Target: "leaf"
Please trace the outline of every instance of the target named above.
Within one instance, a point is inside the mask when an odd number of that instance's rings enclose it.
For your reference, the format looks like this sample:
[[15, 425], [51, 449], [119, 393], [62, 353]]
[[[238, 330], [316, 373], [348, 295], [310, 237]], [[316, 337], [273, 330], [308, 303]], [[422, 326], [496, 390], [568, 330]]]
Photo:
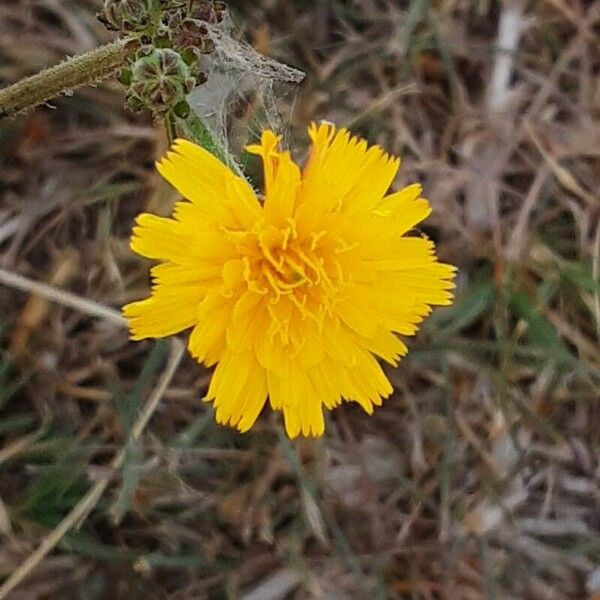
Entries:
[[[115, 395], [114, 400], [115, 407], [124, 425], [125, 429], [128, 433], [136, 420], [145, 395], [167, 352], [168, 346], [166, 340], [160, 340], [154, 346], [144, 364], [139, 377], [130, 392], [123, 397], [119, 394]], [[115, 524], [119, 524], [131, 508], [134, 496], [140, 480], [142, 467], [143, 451], [141, 443], [128, 441], [125, 447], [125, 455], [122, 470], [122, 484], [115, 501], [110, 510]]]
[[128, 432], [137, 418], [142, 402], [143, 398], [160, 366], [167, 353], [168, 345], [165, 340], [159, 340], [154, 346], [144, 364], [139, 377], [129, 393], [124, 398], [117, 395], [114, 399], [115, 409], [119, 415], [126, 431]]
[[566, 361], [570, 362], [575, 359], [562, 341], [553, 325], [544, 317], [540, 310], [531, 297], [524, 293], [519, 291], [511, 292], [509, 303], [516, 316], [517, 316], [528, 324], [528, 335], [533, 345], [540, 349], [544, 353], [562, 362]]
[[597, 294], [600, 293], [600, 280], [594, 277], [590, 266], [574, 261], [564, 261], [561, 271], [562, 276], [578, 288]]
[[190, 140], [201, 146], [224, 163], [229, 164], [227, 157], [223, 149], [217, 141], [214, 136], [199, 117], [192, 111], [182, 125], [183, 129]]
[[436, 312], [429, 320], [427, 327], [438, 325], [439, 329], [435, 334], [450, 335], [455, 334], [474, 323], [491, 308], [495, 298], [496, 292], [494, 284], [490, 280], [482, 283], [472, 285], [466, 294], [457, 299], [453, 306]]
[[131, 508], [136, 490], [137, 490], [142, 472], [142, 466], [143, 452], [141, 444], [136, 441], [128, 443], [125, 449], [125, 456], [122, 471], [122, 484], [120, 488], [116, 499], [110, 510], [113, 521], [118, 526]]

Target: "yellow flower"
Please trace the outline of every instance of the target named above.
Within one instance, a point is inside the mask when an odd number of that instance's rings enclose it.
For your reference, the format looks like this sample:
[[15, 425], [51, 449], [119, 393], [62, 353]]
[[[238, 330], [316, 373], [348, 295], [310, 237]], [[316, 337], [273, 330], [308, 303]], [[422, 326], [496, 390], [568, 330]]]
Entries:
[[288, 436], [321, 436], [324, 431], [323, 407], [331, 410], [344, 400], [357, 402], [369, 415], [393, 390], [375, 356], [395, 366], [408, 349], [397, 335], [413, 335], [433, 305], [451, 304], [455, 267], [436, 261], [433, 243], [420, 235], [405, 235], [431, 212], [418, 183], [386, 196], [399, 167], [399, 160], [325, 122], [308, 128], [313, 147], [302, 172], [287, 153], [278, 149], [279, 138], [264, 130], [260, 144], [247, 147], [248, 152], [262, 156], [265, 185], [264, 200], [259, 199], [249, 184], [204, 149], [186, 140], [178, 140], [156, 168], [187, 200], [176, 203], [172, 219], [141, 213], [133, 232], [131, 248], [142, 256], [163, 261], [152, 269], [152, 297], [123, 307], [134, 339], [161, 338], [192, 327], [188, 349], [199, 362], [216, 366], [205, 400], [213, 402], [217, 421], [245, 431], [252, 427], [268, 398], [272, 409], [282, 411]]

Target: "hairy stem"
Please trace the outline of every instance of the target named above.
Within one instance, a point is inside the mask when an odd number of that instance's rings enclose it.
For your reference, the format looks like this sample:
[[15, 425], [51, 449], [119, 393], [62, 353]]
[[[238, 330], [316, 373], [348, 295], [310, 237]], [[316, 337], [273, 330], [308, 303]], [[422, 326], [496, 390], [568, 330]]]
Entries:
[[230, 153], [217, 139], [201, 119], [192, 111], [186, 120], [180, 122], [183, 135], [193, 141], [207, 150], [220, 160], [226, 164], [240, 176], [244, 177], [243, 171], [235, 159]]
[[97, 48], [84, 54], [69, 58], [58, 64], [0, 90], [0, 118], [13, 115], [44, 103], [61, 94], [81, 86], [96, 83], [114, 74], [125, 62], [126, 58], [138, 48], [138, 42], [132, 38], [124, 38]]
[[165, 125], [167, 136], [168, 144], [170, 148], [174, 141], [177, 137], [177, 129], [175, 116], [170, 112], [165, 116]]

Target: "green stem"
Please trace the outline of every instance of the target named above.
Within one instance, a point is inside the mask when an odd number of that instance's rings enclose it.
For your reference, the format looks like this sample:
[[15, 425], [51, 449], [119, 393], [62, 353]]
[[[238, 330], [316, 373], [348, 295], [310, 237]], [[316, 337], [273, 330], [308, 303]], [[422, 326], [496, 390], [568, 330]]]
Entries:
[[171, 146], [177, 137], [177, 128], [176, 124], [175, 117], [172, 112], [168, 112], [165, 117], [165, 127], [167, 135], [168, 145]]
[[241, 177], [245, 177], [241, 168], [235, 159], [231, 154], [217, 139], [201, 119], [192, 111], [186, 119], [181, 121], [181, 128], [186, 137], [193, 141], [207, 150], [237, 173]]
[[119, 68], [123, 66], [126, 60], [139, 46], [139, 42], [133, 38], [125, 38], [99, 47], [84, 54], [69, 58], [58, 64], [0, 90], [0, 118], [13, 115], [44, 103], [59, 95], [81, 86], [96, 83], [114, 74]]

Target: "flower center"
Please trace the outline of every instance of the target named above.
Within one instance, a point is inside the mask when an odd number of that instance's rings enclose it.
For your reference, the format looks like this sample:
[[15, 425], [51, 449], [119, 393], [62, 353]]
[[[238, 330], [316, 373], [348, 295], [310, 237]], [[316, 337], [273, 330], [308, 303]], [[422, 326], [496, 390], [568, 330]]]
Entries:
[[257, 280], [263, 283], [267, 289], [273, 303], [278, 303], [282, 296], [294, 296], [302, 298], [310, 292], [310, 288], [318, 286], [326, 275], [323, 258], [317, 255], [316, 248], [298, 236], [294, 219], [289, 219], [285, 227], [279, 228], [268, 224], [257, 235], [258, 251], [254, 267], [257, 276]]
[[295, 220], [290, 217], [282, 228], [265, 222], [258, 223], [253, 230], [245, 234], [238, 245], [244, 266], [243, 277], [249, 290], [265, 296], [268, 300], [267, 307], [273, 321], [278, 323], [277, 329], [283, 338], [287, 338], [287, 326], [294, 312], [299, 312], [302, 320], [309, 319], [321, 327], [327, 314], [331, 312], [335, 302], [336, 292], [341, 282], [341, 269], [327, 248], [327, 237], [325, 233], [317, 234], [299, 235]]

